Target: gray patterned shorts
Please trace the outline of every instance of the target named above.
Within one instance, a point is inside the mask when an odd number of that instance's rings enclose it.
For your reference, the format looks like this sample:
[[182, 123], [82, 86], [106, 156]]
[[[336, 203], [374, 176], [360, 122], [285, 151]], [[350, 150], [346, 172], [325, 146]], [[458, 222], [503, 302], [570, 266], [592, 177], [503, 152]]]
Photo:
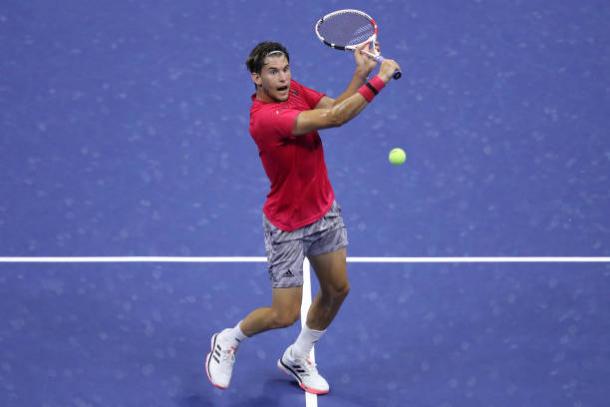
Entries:
[[336, 200], [324, 217], [314, 223], [291, 232], [283, 231], [272, 224], [263, 213], [263, 225], [265, 237], [265, 246], [269, 267], [268, 271], [273, 288], [299, 287], [303, 285], [303, 263], [306, 256], [315, 256], [336, 251], [348, 246], [347, 232], [341, 214], [341, 209]]

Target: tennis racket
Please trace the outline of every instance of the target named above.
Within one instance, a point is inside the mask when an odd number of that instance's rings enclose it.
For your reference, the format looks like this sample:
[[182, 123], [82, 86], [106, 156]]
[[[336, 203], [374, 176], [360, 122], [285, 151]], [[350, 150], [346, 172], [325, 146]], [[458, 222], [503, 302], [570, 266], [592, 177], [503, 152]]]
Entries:
[[[365, 43], [370, 42], [372, 51], [362, 51], [379, 62], [383, 62], [384, 58], [376, 50], [375, 44], [378, 33], [378, 27], [374, 19], [367, 14], [361, 11], [353, 9], [342, 9], [330, 13], [319, 19], [315, 26], [315, 32], [319, 39], [326, 45], [334, 49], [350, 51], [354, 52], [358, 47]], [[402, 75], [401, 70], [396, 70], [393, 75], [393, 79], [399, 79]]]

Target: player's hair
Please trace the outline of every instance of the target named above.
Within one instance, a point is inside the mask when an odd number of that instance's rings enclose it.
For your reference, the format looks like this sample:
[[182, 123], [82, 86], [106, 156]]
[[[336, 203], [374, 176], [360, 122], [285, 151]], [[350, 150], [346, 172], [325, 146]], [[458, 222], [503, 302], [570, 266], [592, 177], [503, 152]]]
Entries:
[[248, 57], [246, 61], [246, 65], [248, 70], [252, 73], [256, 73], [260, 74], [264, 65], [264, 61], [267, 56], [271, 54], [284, 54], [288, 62], [289, 60], [289, 54], [286, 48], [281, 44], [277, 42], [265, 41], [255, 46]]

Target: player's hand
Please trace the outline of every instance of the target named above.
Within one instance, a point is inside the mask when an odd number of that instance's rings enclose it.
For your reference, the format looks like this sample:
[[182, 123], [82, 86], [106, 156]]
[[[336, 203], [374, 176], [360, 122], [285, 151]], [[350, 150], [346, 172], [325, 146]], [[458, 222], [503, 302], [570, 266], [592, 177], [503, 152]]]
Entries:
[[381, 64], [378, 75], [386, 84], [392, 79], [393, 75], [397, 70], [401, 70], [400, 67], [396, 61], [389, 59], [385, 59]]
[[[370, 41], [359, 46], [354, 53], [355, 60], [356, 64], [356, 69], [366, 78], [375, 67], [377, 65], [377, 61], [371, 56], [366, 54], [365, 51], [369, 53]], [[376, 47], [378, 50], [378, 45]]]

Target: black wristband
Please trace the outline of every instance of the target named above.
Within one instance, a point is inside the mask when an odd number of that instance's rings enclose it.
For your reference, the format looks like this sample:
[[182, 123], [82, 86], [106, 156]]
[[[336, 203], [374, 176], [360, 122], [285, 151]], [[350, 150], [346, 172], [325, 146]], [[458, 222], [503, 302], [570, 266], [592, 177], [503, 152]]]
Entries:
[[379, 93], [377, 89], [369, 82], [368, 81], [364, 84], [375, 94], [373, 95], [377, 95]]

